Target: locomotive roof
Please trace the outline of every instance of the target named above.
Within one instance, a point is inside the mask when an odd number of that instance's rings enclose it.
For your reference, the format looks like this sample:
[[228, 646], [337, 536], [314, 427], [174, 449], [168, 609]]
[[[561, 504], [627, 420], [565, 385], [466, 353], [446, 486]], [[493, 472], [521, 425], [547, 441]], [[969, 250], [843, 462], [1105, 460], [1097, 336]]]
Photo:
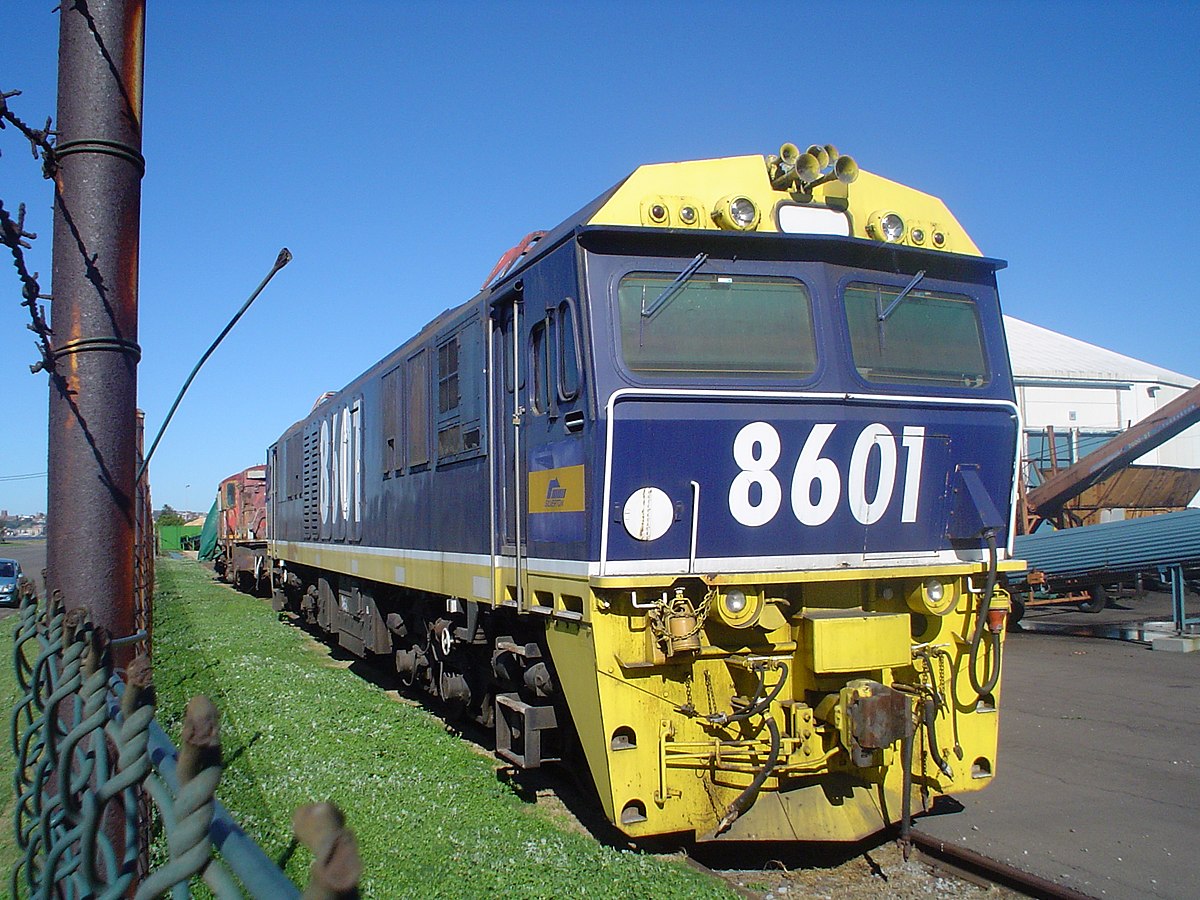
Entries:
[[[644, 165], [551, 230], [496, 284], [504, 284], [569, 237], [588, 228], [609, 227], [682, 233], [710, 238], [717, 234], [804, 237], [822, 236], [856, 239], [898, 250], [930, 251], [949, 256], [981, 257], [982, 253], [941, 199], [859, 168], [849, 157], [837, 157], [837, 163], [848, 160], [853, 173], [843, 182], [830, 170], [811, 183], [781, 179], [779, 156], [750, 155], [735, 157]], [[734, 201], [746, 201], [754, 209], [753, 223], [741, 227], [729, 213]], [[1003, 267], [1001, 260], [985, 260], [993, 270]], [[825, 168], [835, 165], [831, 155]]]

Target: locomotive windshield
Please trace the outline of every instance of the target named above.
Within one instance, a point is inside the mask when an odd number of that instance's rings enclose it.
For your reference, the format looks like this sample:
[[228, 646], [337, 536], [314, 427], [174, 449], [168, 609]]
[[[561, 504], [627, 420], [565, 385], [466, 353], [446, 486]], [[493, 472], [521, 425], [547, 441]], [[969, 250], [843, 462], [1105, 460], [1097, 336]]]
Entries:
[[868, 381], [979, 388], [990, 382], [975, 302], [967, 296], [929, 291], [912, 290], [893, 306], [902, 288], [856, 282], [846, 286], [844, 301], [854, 361], [858, 373]]
[[815, 372], [816, 356], [810, 295], [806, 287], [796, 279], [733, 275], [694, 275], [663, 302], [657, 302], [675, 279], [670, 275], [655, 273], [632, 273], [622, 278], [619, 287], [621, 342], [625, 364], [633, 372], [654, 375], [677, 373], [739, 377], [785, 376], [802, 378]]

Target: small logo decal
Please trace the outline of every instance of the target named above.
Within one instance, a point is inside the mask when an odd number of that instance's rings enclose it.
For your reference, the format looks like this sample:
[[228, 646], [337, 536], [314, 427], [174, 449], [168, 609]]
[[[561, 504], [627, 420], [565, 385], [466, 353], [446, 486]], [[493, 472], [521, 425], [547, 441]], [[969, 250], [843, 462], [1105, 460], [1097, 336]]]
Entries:
[[564, 506], [567, 493], [567, 488], [562, 486], [557, 478], [553, 478], [548, 483], [545, 499], [545, 508], [560, 508]]
[[576, 465], [529, 471], [528, 476], [529, 513], [553, 514], [582, 512], [586, 509], [584, 465]]

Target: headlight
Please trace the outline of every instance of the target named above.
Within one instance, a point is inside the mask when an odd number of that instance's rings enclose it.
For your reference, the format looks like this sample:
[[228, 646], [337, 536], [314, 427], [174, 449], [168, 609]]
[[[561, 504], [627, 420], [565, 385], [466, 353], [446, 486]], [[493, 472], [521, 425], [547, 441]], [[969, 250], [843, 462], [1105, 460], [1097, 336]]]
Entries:
[[758, 215], [756, 206], [748, 198], [740, 197], [733, 200], [730, 204], [731, 218], [738, 227], [745, 229], [754, 224]]
[[897, 243], [903, 240], [905, 233], [905, 223], [902, 217], [894, 212], [886, 211], [877, 211], [871, 215], [867, 227], [870, 234], [877, 239], [892, 243]]
[[726, 609], [735, 614], [741, 613], [746, 608], [747, 600], [745, 593], [739, 589], [734, 589], [729, 591], [725, 598]]
[[754, 202], [747, 197], [740, 195], [734, 195], [720, 199], [713, 211], [712, 216], [717, 225], [722, 228], [745, 231], [756, 229], [760, 217], [758, 208]]
[[716, 615], [725, 625], [739, 629], [752, 627], [758, 624], [763, 612], [764, 604], [762, 597], [757, 593], [747, 593], [744, 589], [732, 587], [719, 594], [714, 603]]

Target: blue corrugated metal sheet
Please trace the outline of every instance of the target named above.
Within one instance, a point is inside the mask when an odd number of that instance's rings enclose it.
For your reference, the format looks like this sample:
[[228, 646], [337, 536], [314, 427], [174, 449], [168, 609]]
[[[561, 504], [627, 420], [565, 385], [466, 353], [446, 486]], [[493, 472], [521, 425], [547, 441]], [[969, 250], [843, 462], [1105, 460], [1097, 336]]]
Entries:
[[1015, 540], [1014, 555], [1026, 561], [1029, 568], [1041, 570], [1051, 579], [1084, 579], [1091, 576], [1124, 576], [1152, 570], [1161, 565], [1200, 565], [1200, 508], [1185, 511], [1056, 531], [1044, 530], [1031, 535], [1018, 536]]

